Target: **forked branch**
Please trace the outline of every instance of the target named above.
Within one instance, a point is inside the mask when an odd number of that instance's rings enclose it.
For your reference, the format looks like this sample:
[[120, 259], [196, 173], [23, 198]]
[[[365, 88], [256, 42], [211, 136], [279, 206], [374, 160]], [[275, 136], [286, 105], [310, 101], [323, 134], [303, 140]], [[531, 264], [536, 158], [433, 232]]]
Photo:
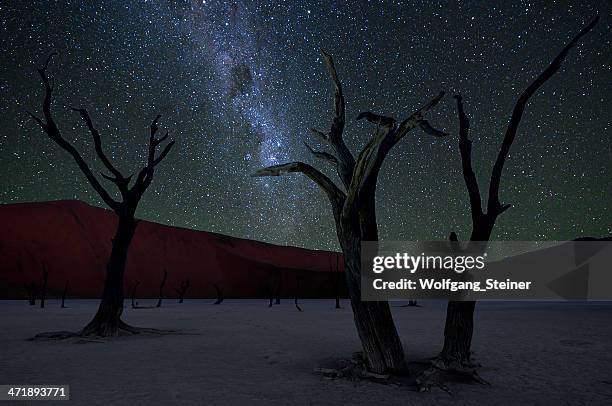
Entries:
[[334, 87], [334, 116], [329, 133], [326, 134], [320, 131], [313, 129], [310, 130], [321, 139], [327, 141], [333, 149], [338, 160], [337, 173], [345, 187], [348, 189], [350, 183], [355, 161], [354, 157], [344, 142], [343, 135], [346, 120], [345, 115], [345, 101], [341, 83], [338, 76], [333, 59], [326, 51], [321, 50], [323, 57]]
[[[391, 118], [382, 116], [369, 112], [360, 113], [357, 119], [364, 118], [382, 128], [363, 149], [359, 155], [356, 162], [347, 199], [351, 203], [350, 207], [353, 207], [352, 203], [355, 203], [358, 208], [361, 201], [361, 196], [369, 195], [371, 189], [375, 188], [378, 174], [384, 160], [389, 152], [409, 131], [418, 126], [428, 112], [437, 105], [444, 95], [444, 91], [440, 93], [406, 119], [398, 126], [395, 120]], [[437, 136], [445, 136], [449, 134], [433, 129]], [[427, 127], [432, 127], [428, 123]]]
[[53, 94], [54, 86], [47, 74], [47, 70], [52, 58], [56, 54], [52, 53], [47, 59], [43, 67], [37, 70], [43, 84], [45, 92], [42, 109], [43, 111], [44, 120], [30, 112], [27, 112], [46, 134], [52, 140], [59, 146], [71, 155], [89, 182], [106, 204], [114, 210], [117, 210], [118, 204], [100, 183], [78, 151], [74, 146], [64, 139], [52, 115], [51, 106], [53, 99]]
[[100, 183], [76, 148], [63, 137], [53, 117], [51, 109], [54, 88], [53, 80], [48, 77], [47, 70], [54, 54], [49, 56], [42, 68], [37, 69], [45, 91], [42, 108], [43, 119], [28, 111], [29, 115], [54, 142], [71, 155], [92, 186], [98, 193], [107, 205], [116, 212], [122, 211], [122, 204], [126, 202], [132, 207], [138, 201], [152, 180], [154, 168], [167, 156], [175, 142], [169, 142], [159, 155], [155, 156], [157, 146], [167, 139], [167, 134], [159, 139], [154, 137], [158, 130], [158, 121], [161, 116], [157, 116], [151, 125], [151, 131], [149, 141], [147, 165], [139, 172], [137, 180], [130, 190], [129, 186], [132, 175], [126, 177], [112, 163], [103, 150], [99, 131], [95, 127], [87, 110], [82, 108], [73, 108], [81, 117], [92, 136], [97, 156], [112, 176], [101, 174], [101, 176], [115, 184], [121, 193], [123, 199], [122, 203], [115, 201], [104, 187]]

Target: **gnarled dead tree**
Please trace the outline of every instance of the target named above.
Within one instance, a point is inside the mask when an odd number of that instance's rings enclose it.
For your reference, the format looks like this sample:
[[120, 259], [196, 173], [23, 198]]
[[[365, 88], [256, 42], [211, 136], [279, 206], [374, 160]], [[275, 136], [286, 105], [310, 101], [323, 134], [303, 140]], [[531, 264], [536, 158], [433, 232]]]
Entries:
[[444, 97], [442, 92], [401, 122], [369, 112], [359, 114], [358, 119], [365, 119], [377, 126], [376, 133], [363, 149], [356, 160], [344, 141], [343, 136], [345, 124], [345, 101], [340, 81], [332, 57], [323, 50], [323, 56], [334, 86], [334, 117], [329, 131], [311, 130], [322, 142], [330, 147], [332, 152], [319, 152], [308, 146], [315, 157], [327, 162], [335, 168], [343, 186], [339, 187], [328, 177], [310, 165], [302, 162], [293, 162], [260, 169], [252, 176], [278, 176], [294, 172], [302, 173], [316, 183], [326, 194], [331, 204], [336, 226], [336, 232], [344, 255], [345, 265], [345, 275], [355, 323], [363, 348], [368, 368], [373, 372], [382, 373], [401, 370], [405, 367], [404, 354], [387, 301], [361, 302], [361, 241], [378, 241], [378, 233], [375, 208], [375, 192], [379, 171], [388, 152], [415, 127], [420, 127], [428, 133], [437, 136], [447, 135], [431, 127], [424, 117]]
[[[30, 112], [28, 113], [50, 139], [71, 156], [92, 187], [118, 217], [116, 233], [112, 241], [112, 250], [106, 268], [106, 278], [101, 302], [93, 319], [81, 330], [80, 335], [113, 336], [136, 333], [143, 331], [128, 325], [121, 320], [123, 309], [124, 294], [123, 287], [125, 266], [129, 247], [136, 230], [138, 222], [135, 218], [135, 212], [143, 195], [153, 180], [155, 168], [162, 162], [174, 144], [174, 140], [168, 143], [161, 153], [157, 154], [157, 149], [168, 137], [167, 133], [162, 138], [157, 138], [159, 115], [151, 122], [146, 166], [141, 169], [131, 187], [132, 175], [124, 176], [111, 162], [103, 151], [101, 137], [86, 109], [78, 108], [72, 109], [79, 114], [92, 136], [96, 154], [110, 175], [102, 174], [103, 178], [112, 183], [118, 190], [122, 200], [115, 200], [98, 179], [76, 148], [64, 138], [52, 115], [52, 108], [54, 81], [48, 77], [47, 70], [53, 54], [46, 61], [43, 67], [38, 70], [44, 89], [44, 95], [42, 107], [43, 117], [41, 118]], [[42, 337], [53, 337], [53, 333], [40, 335]]]
[[160, 284], [159, 293], [159, 297], [156, 306], [158, 308], [162, 306], [163, 295], [163, 291], [165, 284], [167, 280], [167, 270], [164, 269], [164, 271], [162, 279]]
[[[490, 177], [486, 213], [482, 208], [482, 198], [478, 182], [472, 166], [472, 143], [468, 136], [469, 130], [469, 120], [465, 112], [461, 95], [455, 96], [457, 103], [457, 111], [459, 119], [459, 147], [464, 181], [468, 192], [472, 223], [472, 229], [468, 245], [463, 249], [477, 256], [485, 251], [498, 216], [510, 208], [511, 204], [501, 204], [499, 195], [500, 185], [503, 169], [511, 147], [515, 139], [521, 119], [528, 102], [538, 89], [558, 71], [569, 52], [598, 22], [599, 17], [597, 17], [587, 25], [566, 45], [550, 64], [521, 94], [515, 105]], [[433, 369], [428, 370], [420, 380], [421, 390], [427, 390], [433, 385], [439, 384], [435, 377], [436, 370], [465, 373], [480, 381], [475, 369], [476, 365], [471, 359], [471, 344], [473, 332], [473, 315], [475, 307], [475, 301], [449, 301], [444, 332], [444, 345], [441, 353], [433, 360]], [[458, 245], [457, 233], [452, 232], [449, 240]]]

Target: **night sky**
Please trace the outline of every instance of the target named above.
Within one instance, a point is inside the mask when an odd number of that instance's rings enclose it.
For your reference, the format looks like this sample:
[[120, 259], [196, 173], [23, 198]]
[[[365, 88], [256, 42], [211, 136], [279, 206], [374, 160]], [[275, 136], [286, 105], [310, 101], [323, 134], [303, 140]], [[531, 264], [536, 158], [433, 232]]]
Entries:
[[453, 94], [461, 92], [471, 122], [475, 168], [485, 192], [490, 171], [516, 98], [574, 34], [599, 11], [603, 18], [593, 31], [573, 50], [559, 71], [532, 100], [525, 114], [502, 178], [501, 201], [515, 206], [500, 217], [493, 235], [498, 239], [551, 240], [612, 234], [611, 60], [610, 7], [608, 2], [552, 1], [541, 2], [499, 1], [450, 3], [394, 1], [345, 2], [341, 1], [134, 1], [6, 2], [0, 3], [0, 171], [0, 203], [74, 199], [105, 206], [68, 154], [47, 138], [25, 113], [26, 108], [40, 113], [42, 89], [35, 70], [53, 50], [59, 53], [49, 69], [56, 82], [55, 117], [63, 133], [97, 169], [91, 137], [71, 106], [87, 108], [102, 135], [106, 151], [126, 174], [136, 171], [145, 163], [148, 125], [157, 113], [162, 114], [161, 126], [178, 142], [167, 159], [160, 165], [139, 209], [138, 216], [151, 221], [271, 242], [314, 248], [338, 249], [329, 202], [316, 186], [299, 174], [276, 178], [252, 178], [248, 175], [261, 167], [299, 159], [314, 164], [337, 180], [331, 168], [311, 157], [302, 142], [317, 146], [307, 128], [328, 129], [332, 118], [332, 89], [318, 48], [322, 47], [334, 56], [347, 101], [346, 142], [356, 155], [375, 130], [370, 123], [354, 120], [360, 111], [370, 110], [401, 120], [442, 89], [448, 95], [428, 118], [433, 125], [453, 134], [440, 140], [415, 129], [390, 153], [381, 172], [377, 197], [381, 240], [444, 239], [452, 229], [466, 239], [470, 225], [467, 193], [462, 179], [457, 144], [457, 121]]

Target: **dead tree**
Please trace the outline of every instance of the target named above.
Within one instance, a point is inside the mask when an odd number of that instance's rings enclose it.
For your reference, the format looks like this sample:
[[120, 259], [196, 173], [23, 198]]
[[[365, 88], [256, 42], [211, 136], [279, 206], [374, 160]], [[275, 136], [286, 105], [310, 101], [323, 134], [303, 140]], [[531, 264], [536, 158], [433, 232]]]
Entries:
[[219, 285], [213, 282], [211, 282], [211, 284], [215, 290], [217, 298], [215, 302], [212, 304], [217, 305], [221, 304], [224, 300], [224, 298], [222, 290]]
[[131, 305], [134, 310], [137, 306], [137, 304], [135, 301], [136, 292], [137, 288], [140, 283], [140, 281], [138, 280], [136, 280], [133, 286], [131, 294]]
[[295, 306], [298, 311], [303, 312], [303, 310], [299, 305], [300, 288], [301, 274], [299, 273], [297, 274], [296, 275], [296, 285], [294, 303]]
[[340, 285], [341, 285], [339, 265], [339, 256], [340, 255], [336, 254], [336, 266], [335, 270], [330, 266], [330, 270], [332, 275], [333, 281], [335, 300], [335, 309], [341, 309], [340, 302]]
[[161, 307], [163, 298], [163, 289], [165, 285], [167, 278], [167, 270], [164, 269], [164, 271], [162, 279], [160, 285], [159, 292], [159, 296], [158, 301], [156, 305], [157, 308]]
[[280, 304], [281, 286], [281, 270], [276, 268], [272, 273], [272, 278], [269, 287], [269, 302], [268, 307], [272, 307], [274, 303], [275, 304]]
[[40, 308], [45, 308], [45, 303], [47, 291], [48, 281], [48, 271], [45, 265], [43, 263], [42, 265], [42, 274], [41, 293], [40, 304]]
[[282, 272], [279, 268], [277, 271], [276, 269], [276, 275], [275, 296], [275, 304], [278, 305], [280, 304], [282, 289]]
[[33, 281], [28, 284], [24, 282], [24, 286], [28, 298], [28, 302], [30, 306], [35, 306], [36, 304], [36, 300], [38, 296], [38, 288], [37, 284]]
[[188, 278], [183, 281], [180, 282], [180, 284], [179, 288], [174, 289], [177, 293], [179, 298], [178, 303], [183, 303], [186, 293], [190, 286], [190, 282], [189, 278]]
[[378, 232], [375, 205], [375, 190], [380, 169], [389, 151], [414, 128], [418, 127], [435, 136], [445, 136], [446, 134], [431, 127], [424, 117], [444, 97], [442, 92], [402, 121], [368, 112], [361, 113], [356, 119], [364, 119], [376, 125], [377, 131], [355, 160], [343, 139], [345, 123], [345, 101], [341, 85], [331, 56], [323, 50], [323, 56], [335, 89], [334, 106], [335, 114], [329, 131], [311, 130], [323, 143], [331, 147], [332, 153], [316, 150], [306, 145], [315, 157], [329, 163], [335, 168], [344, 188], [337, 186], [335, 182], [311, 165], [301, 162], [293, 162], [260, 169], [252, 176], [278, 176], [294, 172], [302, 173], [316, 183], [326, 194], [331, 204], [337, 234], [344, 256], [346, 281], [357, 330], [362, 345], [367, 366], [372, 372], [381, 373], [400, 370], [405, 366], [404, 353], [387, 301], [361, 302], [361, 241], [378, 241]]
[[66, 281], [64, 289], [62, 294], [61, 303], [61, 308], [66, 308], [65, 304], [66, 296], [67, 298], [68, 286], [68, 281]]
[[[64, 138], [52, 114], [52, 103], [54, 87], [54, 80], [48, 77], [47, 70], [53, 54], [46, 61], [43, 67], [38, 70], [44, 89], [44, 97], [42, 107], [43, 119], [28, 111], [31, 117], [47, 135], [50, 139], [71, 156], [92, 187], [118, 217], [118, 223], [115, 235], [112, 241], [112, 249], [106, 268], [106, 278], [101, 302], [95, 316], [78, 334], [83, 335], [112, 336], [137, 333], [143, 331], [126, 324], [121, 319], [124, 297], [123, 287], [125, 266], [129, 248], [139, 222], [135, 218], [135, 212], [143, 195], [153, 180], [155, 168], [162, 162], [174, 145], [174, 141], [169, 142], [158, 156], [156, 153], [157, 147], [168, 138], [167, 134], [157, 139], [159, 115], [151, 122], [146, 164], [139, 172], [132, 186], [130, 187], [133, 175], [125, 176], [111, 162], [103, 151], [100, 134], [94, 125], [87, 110], [80, 108], [72, 109], [78, 113], [92, 136], [95, 150], [99, 159], [111, 175], [101, 174], [103, 178], [115, 185], [121, 197], [119, 201], [114, 199], [100, 182], [76, 148]], [[48, 336], [51, 334], [44, 334], [40, 337]]]
[[[499, 195], [500, 183], [505, 162], [518, 130], [519, 125], [528, 102], [538, 89], [558, 71], [569, 52], [580, 40], [585, 35], [592, 30], [598, 21], [598, 16], [580, 31], [562, 50], [549, 65], [521, 94], [515, 105], [490, 177], [486, 213], [483, 209], [479, 185], [472, 166], [472, 143], [468, 136], [469, 130], [469, 120], [465, 112], [461, 96], [455, 95], [459, 120], [459, 147], [464, 181], [468, 192], [472, 224], [472, 229], [468, 244], [464, 250], [477, 255], [485, 251], [498, 216], [510, 208], [511, 204], [501, 204]], [[447, 371], [465, 373], [480, 381], [475, 369], [476, 365], [471, 359], [471, 344], [474, 324], [473, 317], [475, 306], [475, 301], [449, 301], [444, 332], [444, 345], [441, 353], [434, 359], [433, 368], [427, 371], [418, 382], [422, 390], [427, 390], [433, 385], [440, 385], [435, 376], [437, 371]], [[457, 233], [451, 232], [450, 239], [453, 244], [458, 244]]]

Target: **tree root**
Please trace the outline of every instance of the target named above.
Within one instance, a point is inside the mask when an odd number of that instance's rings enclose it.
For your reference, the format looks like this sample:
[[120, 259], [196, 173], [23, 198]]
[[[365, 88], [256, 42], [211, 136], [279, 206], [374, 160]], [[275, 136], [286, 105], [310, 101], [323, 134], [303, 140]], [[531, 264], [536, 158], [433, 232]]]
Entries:
[[[451, 391], [445, 382], [452, 381], [457, 381], [465, 383], [471, 383], [475, 382], [484, 385], [491, 385], [478, 374], [477, 369], [481, 364], [471, 360], [460, 361], [439, 355], [424, 363], [429, 366], [418, 375], [416, 379], [417, 388], [419, 392], [424, 392], [429, 391], [434, 387], [438, 387], [451, 395]], [[422, 364], [424, 362], [416, 362]]]
[[352, 358], [348, 360], [340, 360], [338, 368], [315, 368], [315, 372], [323, 375], [327, 379], [347, 379], [353, 381], [365, 380], [385, 384], [394, 384], [398, 385], [402, 384], [392, 375], [388, 374], [380, 374], [369, 371], [363, 357], [362, 353], [358, 352], [353, 354]]
[[165, 330], [150, 328], [142, 328], [131, 326], [120, 320], [116, 323], [90, 323], [85, 328], [78, 332], [63, 331], [51, 332], [46, 332], [37, 334], [30, 340], [39, 341], [49, 341], [71, 339], [78, 339], [74, 341], [80, 343], [87, 342], [106, 342], [102, 339], [107, 339], [119, 337], [136, 335], [149, 336], [156, 336], [174, 333], [177, 330]]

